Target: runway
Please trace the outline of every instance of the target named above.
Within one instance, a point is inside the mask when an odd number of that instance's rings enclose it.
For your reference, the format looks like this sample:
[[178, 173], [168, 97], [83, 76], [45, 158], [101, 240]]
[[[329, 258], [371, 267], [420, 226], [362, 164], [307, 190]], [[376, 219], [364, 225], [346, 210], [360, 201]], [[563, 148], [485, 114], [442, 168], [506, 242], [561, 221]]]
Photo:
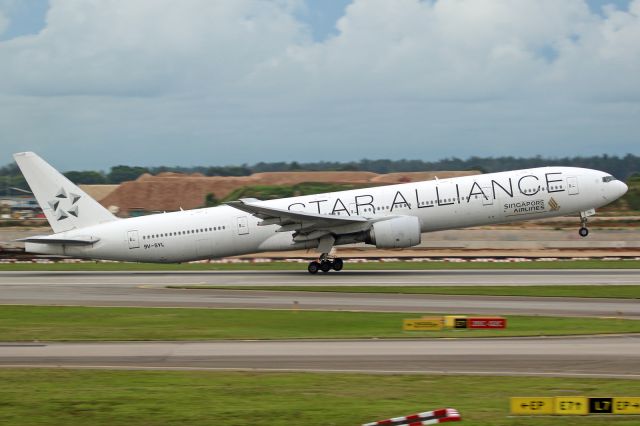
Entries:
[[461, 284], [484, 285], [503, 283], [518, 285], [531, 281], [562, 284], [583, 282], [617, 284], [636, 284], [640, 282], [639, 271], [598, 271], [393, 271], [357, 272], [311, 277], [305, 272], [205, 272], [190, 273], [174, 272], [112, 273], [108, 272], [54, 273], [0, 273], [0, 304], [117, 306], [228, 308], [291, 309], [294, 305], [298, 309], [434, 313], [547, 315], [552, 316], [610, 316], [640, 319], [640, 303], [634, 300], [562, 298], [424, 295], [324, 293], [316, 292], [280, 292], [249, 290], [190, 290], [165, 288], [172, 284], [245, 285], [275, 284], [288, 285], [310, 284], [337, 285], [360, 285], [364, 282], [380, 285], [406, 285], [410, 283], [422, 283], [428, 285], [456, 282]]
[[35, 285], [44, 284], [64, 284], [155, 285], [239, 285], [262, 286], [285, 285], [321, 285], [424, 286], [513, 285], [517, 286], [536, 285], [640, 285], [640, 270], [636, 269], [516, 270], [379, 270], [372, 271], [360, 270], [348, 270], [348, 263], [343, 271], [325, 274], [311, 275], [306, 272], [306, 264], [300, 264], [300, 271], [133, 271], [97, 272], [0, 272], [0, 285], [9, 284]]
[[640, 379], [640, 336], [617, 336], [611, 337], [489, 339], [472, 339], [304, 341], [230, 341], [191, 343], [169, 342], [147, 343], [63, 343], [41, 344], [0, 344], [0, 367], [72, 367], [161, 369], [252, 370], [269, 371], [330, 371], [382, 373], [522, 375], [542, 376], [609, 377]]

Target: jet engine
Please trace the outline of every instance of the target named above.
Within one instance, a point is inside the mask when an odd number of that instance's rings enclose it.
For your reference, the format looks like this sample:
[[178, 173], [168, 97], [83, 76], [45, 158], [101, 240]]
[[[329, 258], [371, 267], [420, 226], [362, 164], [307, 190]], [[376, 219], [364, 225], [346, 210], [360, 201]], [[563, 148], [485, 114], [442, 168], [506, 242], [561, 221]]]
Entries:
[[414, 246], [420, 244], [421, 240], [421, 236], [420, 223], [418, 218], [413, 216], [402, 216], [386, 220], [375, 222], [371, 228], [366, 242], [370, 244], [375, 244], [377, 248], [404, 248]]

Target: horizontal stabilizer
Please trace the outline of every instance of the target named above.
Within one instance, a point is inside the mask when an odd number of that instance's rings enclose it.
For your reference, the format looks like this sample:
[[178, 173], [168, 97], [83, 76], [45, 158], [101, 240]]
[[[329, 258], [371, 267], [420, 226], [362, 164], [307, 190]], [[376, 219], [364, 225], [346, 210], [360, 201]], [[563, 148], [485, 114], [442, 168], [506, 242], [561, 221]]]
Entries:
[[80, 236], [69, 238], [64, 238], [54, 236], [39, 236], [29, 237], [21, 239], [15, 240], [18, 241], [30, 243], [48, 244], [65, 245], [90, 245], [98, 242], [100, 239], [96, 237], [90, 236]]
[[38, 203], [55, 233], [59, 233], [117, 220], [109, 211], [33, 152], [14, 153], [14, 158], [24, 176]]

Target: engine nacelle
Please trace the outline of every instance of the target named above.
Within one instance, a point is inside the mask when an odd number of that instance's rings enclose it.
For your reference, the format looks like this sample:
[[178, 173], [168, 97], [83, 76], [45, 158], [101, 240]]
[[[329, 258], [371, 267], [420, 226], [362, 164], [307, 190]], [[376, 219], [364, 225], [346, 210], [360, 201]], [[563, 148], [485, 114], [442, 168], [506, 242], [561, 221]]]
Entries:
[[402, 216], [374, 223], [369, 233], [368, 243], [375, 244], [377, 248], [402, 248], [411, 247], [420, 244], [421, 240], [421, 232], [419, 218], [412, 216]]

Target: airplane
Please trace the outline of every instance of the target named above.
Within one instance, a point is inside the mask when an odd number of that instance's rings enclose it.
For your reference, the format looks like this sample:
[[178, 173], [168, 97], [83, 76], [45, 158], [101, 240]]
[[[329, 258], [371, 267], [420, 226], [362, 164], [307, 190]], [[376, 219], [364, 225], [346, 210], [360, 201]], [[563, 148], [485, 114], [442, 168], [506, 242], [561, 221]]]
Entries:
[[605, 172], [576, 167], [545, 167], [374, 187], [272, 200], [242, 199], [214, 207], [128, 218], [118, 218], [33, 152], [14, 153], [15, 159], [55, 234], [24, 238], [26, 252], [38, 254], [69, 256], [77, 258], [138, 262], [177, 263], [270, 251], [314, 249], [320, 257], [308, 264], [308, 273], [339, 271], [344, 267], [343, 259], [329, 255], [334, 246], [356, 243], [370, 244], [382, 249], [411, 247], [421, 244], [423, 233], [435, 231], [579, 214], [580, 220], [579, 236], [588, 236], [587, 220], [599, 208], [614, 201], [626, 193], [627, 185]]

